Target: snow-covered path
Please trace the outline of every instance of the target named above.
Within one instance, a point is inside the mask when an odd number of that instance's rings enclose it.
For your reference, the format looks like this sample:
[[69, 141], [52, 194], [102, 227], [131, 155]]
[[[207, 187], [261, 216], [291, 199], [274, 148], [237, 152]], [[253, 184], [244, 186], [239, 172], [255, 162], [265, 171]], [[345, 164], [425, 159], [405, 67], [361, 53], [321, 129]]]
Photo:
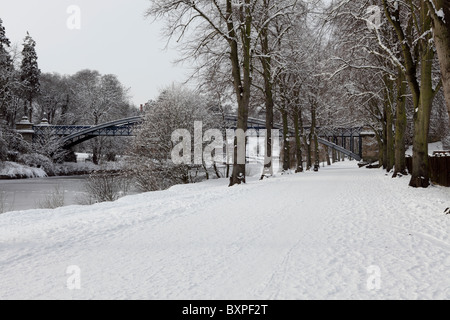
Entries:
[[[418, 190], [407, 187], [407, 178], [392, 180], [379, 170], [358, 169], [356, 163], [344, 162], [323, 169], [318, 173], [283, 176], [261, 182], [252, 179], [247, 185], [226, 188], [227, 180], [210, 181], [196, 185], [176, 186], [167, 191], [130, 196], [113, 203], [100, 204], [89, 207], [72, 206], [51, 211], [38, 210], [0, 214], [0, 299], [256, 299], [450, 299], [450, 216], [442, 213], [450, 204], [450, 189], [440, 187]], [[71, 290], [69, 285], [74, 275], [68, 266], [76, 266], [80, 272], [80, 290]]]

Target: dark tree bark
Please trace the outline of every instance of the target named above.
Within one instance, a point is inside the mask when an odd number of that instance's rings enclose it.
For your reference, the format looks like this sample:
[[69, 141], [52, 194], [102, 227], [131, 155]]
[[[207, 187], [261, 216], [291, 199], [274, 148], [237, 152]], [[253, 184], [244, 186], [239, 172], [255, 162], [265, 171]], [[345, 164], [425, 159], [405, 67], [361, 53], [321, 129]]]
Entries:
[[281, 109], [281, 110], [283, 126], [283, 171], [288, 171], [290, 168], [290, 144], [289, 137], [288, 116], [287, 112], [286, 107], [285, 107]]
[[294, 111], [293, 117], [294, 123], [295, 136], [296, 148], [296, 158], [297, 162], [296, 173], [303, 172], [303, 163], [302, 144], [301, 140], [302, 138], [303, 132], [302, 109], [298, 105]]
[[402, 71], [400, 69], [398, 73], [397, 84], [397, 100], [396, 104], [395, 141], [395, 169], [393, 177], [397, 177], [399, 175], [407, 175], [405, 152], [406, 152], [405, 136], [407, 123], [406, 106], [406, 100], [405, 96], [406, 92], [406, 85], [405, 78]]
[[265, 177], [273, 176], [272, 142], [273, 116], [274, 111], [273, 86], [273, 81], [272, 77], [271, 64], [272, 64], [270, 54], [268, 34], [268, 29], [266, 25], [261, 31], [261, 46], [262, 54], [260, 59], [263, 69], [264, 87], [266, 119], [265, 158], [263, 171], [261, 177], [261, 181]]
[[[414, 23], [408, 23], [416, 26], [421, 30], [415, 30], [419, 33], [424, 35], [419, 39], [408, 39], [409, 33], [405, 31], [401, 21], [400, 10], [400, 6], [395, 7], [391, 7], [387, 0], [382, 0], [386, 16], [389, 22], [393, 27], [397, 35], [400, 44], [403, 60], [404, 73], [411, 91], [414, 105], [414, 125], [413, 148], [413, 163], [411, 175], [410, 186], [420, 188], [427, 188], [430, 184], [429, 178], [428, 151], [428, 137], [432, 103], [436, 93], [439, 89], [433, 90], [432, 83], [432, 69], [434, 54], [434, 49], [430, 42], [431, 36], [425, 32], [431, 29], [431, 20], [427, 4], [428, 0], [420, 0], [420, 7], [415, 7], [411, 6], [415, 11], [411, 12], [410, 19], [415, 19]], [[417, 41], [416, 48], [411, 48], [410, 44]], [[413, 54], [418, 56], [418, 62], [414, 59]], [[418, 78], [418, 73], [420, 76], [420, 82]]]
[[[432, 24], [437, 54], [439, 58], [442, 77], [444, 93], [450, 122], [450, 1], [446, 0], [431, 0], [427, 2], [430, 14], [432, 18]], [[438, 16], [437, 12], [438, 12], [442, 9], [444, 16]]]
[[[240, 7], [241, 14], [242, 62], [240, 58], [240, 53], [237, 41], [238, 37], [235, 31], [233, 23], [233, 0], [227, 0], [227, 19], [228, 41], [230, 49], [230, 56], [232, 68], [233, 83], [238, 104], [238, 110], [237, 129], [245, 133], [247, 131], [251, 83], [251, 40], [252, 20], [250, 0], [245, 0], [245, 6]], [[238, 139], [234, 138], [234, 159], [232, 172], [229, 186], [246, 183], [245, 160], [239, 159], [238, 150], [244, 150], [244, 159], [245, 157], [245, 141], [239, 143], [244, 143], [244, 146], [238, 146]]]

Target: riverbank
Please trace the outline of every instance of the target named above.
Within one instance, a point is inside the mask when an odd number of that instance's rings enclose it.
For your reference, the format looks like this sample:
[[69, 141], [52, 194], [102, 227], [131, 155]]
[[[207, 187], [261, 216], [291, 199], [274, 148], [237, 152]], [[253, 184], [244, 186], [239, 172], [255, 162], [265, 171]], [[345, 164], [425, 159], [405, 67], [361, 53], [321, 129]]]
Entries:
[[13, 162], [6, 161], [0, 163], [0, 179], [3, 180], [26, 179], [29, 178], [39, 178], [48, 177], [47, 173], [41, 168], [35, 168], [17, 163]]
[[120, 170], [124, 166], [120, 163], [115, 163], [109, 162], [104, 165], [96, 165], [90, 162], [80, 163], [64, 163], [55, 165], [52, 172], [47, 172], [43, 169], [7, 161], [0, 163], [0, 180], [10, 180], [27, 179], [53, 177], [65, 177], [89, 175], [94, 172], [102, 171], [115, 173]]

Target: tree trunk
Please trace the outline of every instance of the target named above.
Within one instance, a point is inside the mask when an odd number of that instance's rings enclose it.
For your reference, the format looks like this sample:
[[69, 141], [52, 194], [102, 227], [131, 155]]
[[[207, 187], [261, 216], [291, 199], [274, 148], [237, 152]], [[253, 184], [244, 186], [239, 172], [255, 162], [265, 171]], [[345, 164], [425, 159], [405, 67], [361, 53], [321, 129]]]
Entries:
[[382, 151], [383, 149], [382, 156], [382, 166], [384, 170], [387, 170], [388, 164], [388, 152], [387, 133], [387, 111], [386, 102], [385, 100], [383, 107], [383, 121], [381, 141], [382, 145]]
[[318, 151], [318, 143], [316, 131], [316, 126], [317, 122], [316, 115], [316, 103], [312, 101], [311, 106], [311, 120], [310, 139], [309, 137], [310, 144], [309, 149], [310, 157], [312, 156], [311, 153], [311, 142], [314, 142], [314, 171], [318, 170], [319, 166]]
[[289, 134], [288, 129], [288, 116], [286, 108], [284, 107], [281, 111], [282, 116], [283, 128], [283, 171], [285, 172], [289, 170], [290, 168], [290, 146], [288, 134]]
[[[227, 26], [229, 38], [228, 42], [230, 47], [230, 55], [234, 88], [238, 104], [237, 130], [241, 130], [244, 134], [247, 130], [250, 95], [251, 81], [251, 30], [252, 24], [250, 0], [245, 0], [246, 5], [240, 10], [243, 10], [244, 21], [241, 21], [241, 30], [242, 34], [240, 38], [242, 41], [242, 62], [240, 58], [240, 51], [237, 42], [239, 38], [234, 30], [233, 13], [233, 0], [226, 0], [227, 7], [226, 12], [228, 17], [227, 22]], [[238, 155], [238, 150], [244, 150], [244, 158], [246, 146], [244, 141], [239, 141], [245, 145], [239, 146], [237, 136], [234, 140], [234, 155], [233, 168], [229, 186], [246, 183], [245, 160], [239, 159]]]
[[391, 107], [390, 104], [387, 104], [386, 134], [386, 139], [387, 161], [387, 165], [386, 169], [388, 173], [389, 172], [393, 169], [395, 161], [394, 143], [393, 124], [393, 112]]
[[405, 78], [402, 71], [400, 69], [398, 73], [397, 84], [397, 102], [396, 106], [395, 139], [395, 169], [393, 177], [397, 177], [399, 174], [403, 175], [407, 175], [405, 154], [406, 150], [405, 141], [405, 136], [407, 124], [406, 105], [406, 85]]
[[303, 131], [303, 127], [301, 111], [300, 107], [297, 106], [295, 111], [294, 112], [294, 128], [295, 132], [296, 150], [296, 156], [297, 164], [296, 173], [303, 172], [303, 159], [302, 150], [301, 135], [302, 135], [301, 131]]
[[394, 82], [386, 75], [384, 78], [385, 91], [384, 104], [384, 110], [383, 110], [385, 122], [385, 131], [384, 135], [385, 143], [384, 147], [385, 151], [384, 163], [383, 164], [387, 172], [389, 172], [393, 169], [395, 162], [394, 140], [393, 125], [394, 124], [393, 113], [392, 107], [393, 99]]
[[[429, 178], [428, 149], [428, 139], [431, 111], [435, 93], [432, 87], [432, 70], [434, 54], [434, 48], [428, 43], [427, 39], [424, 39], [420, 49], [421, 71], [420, 100], [414, 114], [414, 127], [413, 150], [413, 157], [412, 176], [409, 185], [412, 187], [418, 187], [426, 188], [430, 185]], [[431, 24], [431, 19], [428, 15], [428, 11], [424, 3], [421, 9], [422, 13], [421, 16], [425, 30], [428, 30]]]
[[437, 52], [439, 58], [442, 77], [444, 93], [450, 122], [450, 1], [446, 0], [432, 0], [437, 11], [442, 9], [444, 13], [444, 20], [437, 15], [431, 3], [427, 1], [433, 22], [432, 25], [434, 34], [434, 38]]
[[264, 85], [265, 102], [266, 114], [266, 126], [265, 149], [265, 156], [263, 172], [261, 176], [261, 180], [265, 178], [273, 175], [272, 143], [273, 115], [274, 102], [272, 89], [273, 85], [271, 67], [271, 59], [269, 54], [269, 50], [268, 31], [266, 26], [261, 32], [262, 36], [261, 44], [262, 52], [261, 62], [263, 67]]
[[304, 136], [304, 138], [306, 149], [306, 166], [307, 164], [306, 170], [308, 171], [310, 170], [312, 165], [311, 150], [311, 146], [312, 138], [311, 134], [306, 135], [308, 136]]
[[412, 176], [409, 186], [413, 187], [421, 187], [426, 188], [430, 185], [429, 178], [428, 151], [428, 140], [429, 128], [432, 105], [434, 94], [431, 86], [432, 48], [430, 48], [429, 53], [422, 58], [422, 82], [419, 108], [417, 108], [414, 117], [413, 159]]
[[99, 154], [98, 150], [97, 143], [95, 140], [94, 144], [95, 144], [93, 148], [93, 158], [92, 160], [95, 165], [98, 165], [99, 163]]
[[318, 139], [317, 132], [314, 136], [314, 146], [315, 152], [314, 156], [315, 162], [314, 168], [316, 172], [320, 167], [320, 153]]
[[207, 168], [205, 162], [203, 162], [202, 165], [203, 168], [205, 173], [206, 179], [207, 180], [209, 180], [209, 173]]
[[217, 167], [217, 165], [215, 161], [213, 164], [213, 168], [217, 178], [220, 179], [221, 177], [221, 175]]
[[382, 167], [383, 163], [384, 155], [383, 138], [383, 132], [379, 132], [375, 131], [375, 133], [377, 141], [379, 148], [378, 148], [379, 150], [378, 155], [379, 167]]

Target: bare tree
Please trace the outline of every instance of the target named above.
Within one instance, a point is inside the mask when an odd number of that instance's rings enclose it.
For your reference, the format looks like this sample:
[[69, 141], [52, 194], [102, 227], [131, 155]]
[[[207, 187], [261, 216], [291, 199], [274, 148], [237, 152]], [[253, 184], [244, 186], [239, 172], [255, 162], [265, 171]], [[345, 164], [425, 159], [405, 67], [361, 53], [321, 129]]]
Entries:
[[428, 6], [432, 22], [435, 43], [440, 63], [441, 69], [444, 93], [446, 101], [447, 109], [450, 122], [450, 2], [446, 0], [429, 0], [425, 2]]
[[210, 124], [215, 115], [208, 110], [207, 99], [192, 91], [180, 86], [173, 86], [163, 90], [157, 100], [146, 105], [144, 122], [139, 129], [135, 140], [130, 151], [130, 167], [140, 189], [146, 191], [163, 190], [175, 184], [187, 183], [191, 182], [191, 170], [197, 168], [203, 164], [203, 156], [200, 162], [192, 159], [192, 147], [183, 148], [183, 163], [176, 163], [171, 155], [179, 141], [173, 141], [173, 134], [179, 130], [190, 133], [188, 141], [181, 141], [188, 146], [192, 146], [191, 137], [200, 134], [202, 139], [201, 146], [203, 146], [203, 132], [194, 132], [194, 125], [195, 121], [202, 122], [202, 128], [215, 128], [215, 124]]
[[[236, 99], [238, 105], [237, 116], [237, 129], [245, 132], [247, 127], [252, 77], [253, 34], [254, 36], [253, 18], [258, 2], [257, 0], [248, 0], [236, 1], [232, 0], [216, 1], [202, 0], [198, 1], [182, 0], [153, 0], [147, 15], [166, 19], [168, 27], [167, 35], [170, 39], [174, 37], [182, 39], [191, 27], [197, 29], [189, 37], [189, 44], [185, 52], [189, 52], [189, 56], [199, 59], [214, 50], [226, 48], [230, 65]], [[235, 142], [235, 156], [232, 175], [230, 179], [230, 186], [245, 182], [245, 162], [238, 161], [238, 142], [236, 137]], [[245, 148], [245, 143], [241, 148]]]
[[[78, 113], [77, 123], [96, 125], [119, 118], [124, 115], [123, 109], [129, 109], [127, 90], [123, 86], [115, 75], [101, 75], [98, 71], [84, 70], [79, 72], [72, 77], [72, 82], [74, 94], [74, 98], [77, 109], [72, 111]], [[93, 152], [93, 162], [98, 165], [104, 144], [105, 138], [96, 138], [90, 142]]]

